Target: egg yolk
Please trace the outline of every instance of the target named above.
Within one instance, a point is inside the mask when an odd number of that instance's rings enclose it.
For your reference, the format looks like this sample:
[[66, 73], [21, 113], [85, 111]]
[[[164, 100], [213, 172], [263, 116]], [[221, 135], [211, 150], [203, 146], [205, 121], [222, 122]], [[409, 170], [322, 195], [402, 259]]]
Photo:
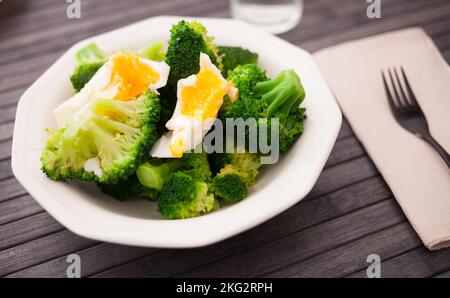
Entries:
[[224, 95], [227, 93], [227, 84], [224, 84], [223, 80], [214, 70], [210, 68], [208, 64], [203, 61], [200, 61], [200, 71], [196, 75], [196, 84], [191, 86], [183, 86], [181, 93], [181, 114], [193, 117], [198, 118], [199, 112], [202, 119], [196, 119], [199, 120], [205, 120], [209, 118], [215, 118], [222, 104]]
[[160, 78], [160, 74], [147, 64], [141, 62], [138, 57], [126, 53], [124, 54], [118, 54], [111, 57], [111, 68], [112, 70], [110, 80], [106, 89], [116, 88], [117, 92], [114, 99], [121, 100], [129, 100], [143, 93], [148, 89], [150, 85], [157, 83]]
[[170, 143], [169, 148], [171, 153], [173, 157], [178, 158], [182, 157], [185, 150], [185, 144], [182, 138], [181, 137], [177, 137], [175, 140]]

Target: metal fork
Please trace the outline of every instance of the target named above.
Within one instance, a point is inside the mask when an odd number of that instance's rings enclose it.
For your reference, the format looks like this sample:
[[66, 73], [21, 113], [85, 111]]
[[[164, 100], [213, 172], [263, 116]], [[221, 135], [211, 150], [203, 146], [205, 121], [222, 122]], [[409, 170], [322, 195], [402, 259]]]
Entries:
[[429, 131], [427, 120], [420, 107], [403, 68], [404, 67], [400, 67], [403, 84], [401, 81], [399, 73], [395, 67], [392, 72], [390, 68], [387, 71], [391, 86], [390, 88], [387, 82], [387, 77], [382, 70], [382, 77], [384, 85], [390, 108], [394, 117], [403, 128], [430, 144], [435, 149], [450, 168], [450, 155], [445, 150], [431, 135]]

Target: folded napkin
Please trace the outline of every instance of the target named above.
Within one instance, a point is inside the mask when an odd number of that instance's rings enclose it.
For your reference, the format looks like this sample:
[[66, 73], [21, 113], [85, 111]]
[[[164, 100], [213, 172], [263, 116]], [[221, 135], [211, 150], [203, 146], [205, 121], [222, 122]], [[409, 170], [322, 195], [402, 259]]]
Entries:
[[431, 40], [422, 29], [414, 28], [387, 33], [346, 43], [315, 52], [315, 59], [331, 87], [343, 112], [354, 131], [386, 181], [407, 217], [425, 245], [432, 250], [450, 246], [450, 170], [433, 148], [399, 126], [390, 112], [381, 77], [381, 71], [393, 66], [403, 66], [421, 107], [428, 120], [431, 134], [449, 153], [450, 149], [450, 69]]

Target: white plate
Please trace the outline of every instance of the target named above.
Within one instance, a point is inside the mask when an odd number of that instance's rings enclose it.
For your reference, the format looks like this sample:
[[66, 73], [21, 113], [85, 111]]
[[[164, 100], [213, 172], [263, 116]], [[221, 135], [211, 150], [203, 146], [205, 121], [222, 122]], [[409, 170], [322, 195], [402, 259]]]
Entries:
[[284, 69], [292, 68], [301, 76], [307, 95], [303, 105], [307, 108], [308, 118], [305, 125], [305, 132], [289, 152], [279, 163], [265, 169], [249, 197], [241, 202], [200, 217], [181, 220], [163, 220], [157, 212], [154, 203], [141, 200], [133, 200], [129, 202], [120, 202], [104, 194], [91, 184], [53, 182], [41, 172], [39, 158], [47, 138], [45, 129], [57, 127], [51, 110], [74, 93], [69, 78], [75, 66], [75, 53], [89, 42], [96, 42], [105, 52], [113, 52], [122, 49], [137, 49], [157, 40], [168, 41], [170, 27], [182, 17], [156, 17], [79, 42], [71, 48], [46, 71], [23, 95], [18, 104], [12, 150], [12, 168], [16, 177], [31, 195], [55, 218], [66, 227], [77, 234], [92, 239], [129, 245], [155, 247], [197, 247], [220, 241], [257, 225], [282, 212], [302, 199], [310, 191], [322, 170], [337, 137], [341, 123], [341, 114], [333, 96], [309, 53], [247, 24], [236, 20], [197, 18], [220, 45], [239, 45], [258, 53], [261, 65], [271, 76]]

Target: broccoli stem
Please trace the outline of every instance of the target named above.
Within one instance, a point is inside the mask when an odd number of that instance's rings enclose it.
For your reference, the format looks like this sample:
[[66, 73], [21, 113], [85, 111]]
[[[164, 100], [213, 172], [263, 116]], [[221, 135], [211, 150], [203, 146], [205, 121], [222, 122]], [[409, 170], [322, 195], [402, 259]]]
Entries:
[[139, 166], [136, 171], [136, 174], [141, 184], [147, 187], [152, 189], [161, 190], [164, 184], [167, 180], [170, 174], [175, 171], [182, 167], [184, 163], [181, 159], [174, 159], [172, 161], [157, 165], [152, 164], [147, 162]]

